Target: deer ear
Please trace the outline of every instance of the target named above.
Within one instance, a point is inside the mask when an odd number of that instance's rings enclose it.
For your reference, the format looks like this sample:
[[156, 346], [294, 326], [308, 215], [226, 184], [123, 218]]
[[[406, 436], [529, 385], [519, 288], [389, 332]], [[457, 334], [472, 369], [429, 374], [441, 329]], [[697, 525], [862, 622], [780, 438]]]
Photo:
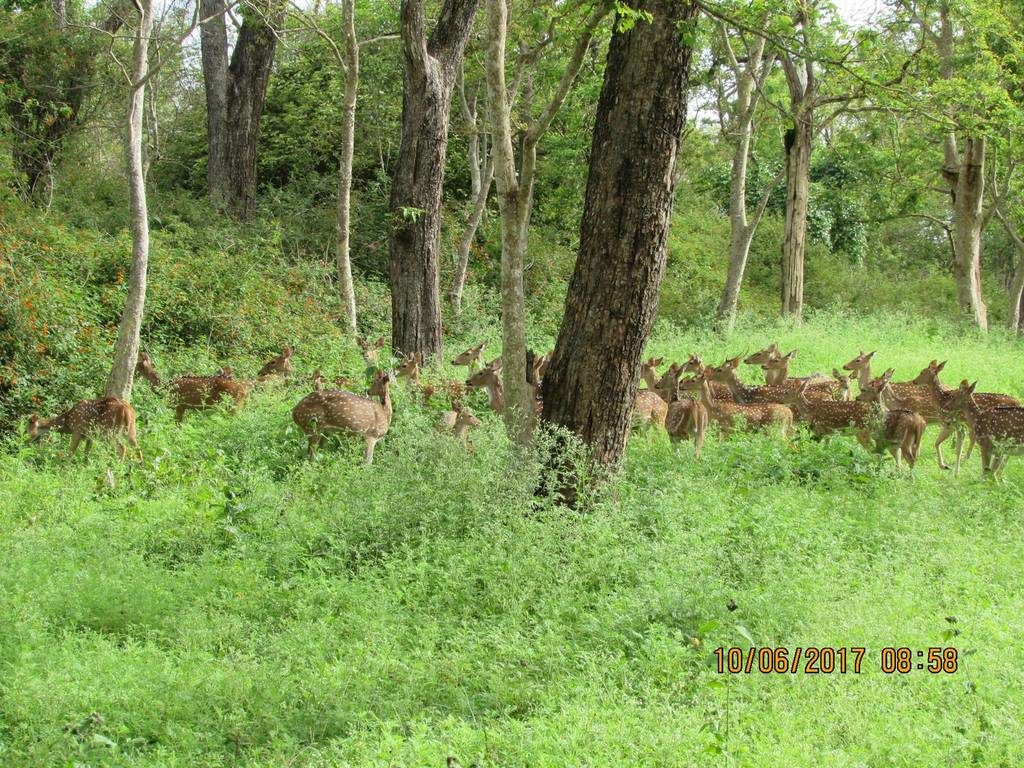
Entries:
[[942, 362], [935, 366], [935, 369], [936, 373], [941, 372], [944, 368], [946, 365], [948, 361], [942, 361]]
[[784, 356], [784, 359], [790, 360], [794, 359], [797, 355], [798, 351], [798, 349], [794, 349]]
[[866, 356], [868, 358], [866, 359], [871, 359], [875, 355], [877, 350], [873, 351]]
[[891, 379], [894, 373], [894, 368], [888, 368], [884, 373], [881, 378], [887, 382]]
[[978, 382], [976, 381], [969, 385], [969, 390], [972, 394], [975, 390]]

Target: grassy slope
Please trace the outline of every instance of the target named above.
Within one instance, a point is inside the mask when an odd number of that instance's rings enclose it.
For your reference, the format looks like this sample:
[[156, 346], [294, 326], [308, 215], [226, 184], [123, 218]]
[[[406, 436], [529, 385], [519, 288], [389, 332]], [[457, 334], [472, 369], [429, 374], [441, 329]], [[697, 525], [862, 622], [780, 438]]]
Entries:
[[[166, 405], [146, 389], [137, 394], [146, 464], [117, 470], [114, 491], [102, 482], [114, 450], [101, 445], [88, 462], [58, 459], [58, 441], [0, 452], [0, 764], [219, 765], [437, 765], [451, 752], [467, 765], [686, 765], [813, 766], [1021, 765], [1024, 761], [1024, 651], [1019, 642], [1024, 541], [1019, 523], [1024, 465], [1012, 461], [1004, 485], [983, 483], [975, 458], [957, 482], [936, 468], [930, 443], [913, 479], [846, 440], [789, 445], [767, 438], [712, 439], [700, 464], [656, 434], [635, 437], [621, 478], [587, 515], [563, 513], [532, 500], [533, 469], [511, 460], [498, 420], [488, 416], [471, 456], [432, 430], [435, 416], [399, 393], [395, 423], [370, 469], [358, 465], [359, 446], [346, 444], [307, 464], [288, 412], [305, 386], [261, 389], [239, 415], [203, 414], [177, 427]], [[784, 347], [801, 346], [798, 371], [828, 370], [863, 348], [879, 348], [878, 362], [908, 376], [933, 356], [949, 357], [949, 382], [973, 371], [987, 388], [1023, 394], [1024, 360], [1009, 339], [976, 337], [942, 325], [821, 316], [801, 328], [742, 328], [728, 344], [660, 326], [650, 350], [675, 357], [697, 350], [712, 360], [778, 338]], [[718, 676], [707, 661], [713, 647], [746, 643], [739, 625], [759, 644], [867, 646], [862, 675]], [[952, 643], [971, 654], [956, 675], [883, 675], [878, 668], [879, 648], [890, 644], [921, 648]], [[349, 349], [342, 360], [295, 360], [302, 370], [358, 365]], [[956, 616], [960, 636], [946, 641], [947, 616]]]

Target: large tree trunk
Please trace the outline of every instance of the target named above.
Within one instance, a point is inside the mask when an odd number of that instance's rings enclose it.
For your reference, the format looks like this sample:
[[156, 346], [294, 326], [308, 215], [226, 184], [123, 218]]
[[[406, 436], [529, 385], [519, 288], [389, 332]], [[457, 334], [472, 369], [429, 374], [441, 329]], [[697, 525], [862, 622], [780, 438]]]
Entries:
[[[666, 239], [673, 198], [677, 149], [685, 119], [692, 32], [686, 28], [696, 24], [697, 3], [672, 0], [642, 0], [632, 6], [651, 15], [651, 22], [641, 20], [624, 30], [618, 18], [609, 48], [603, 86], [596, 112], [578, 260], [568, 289], [564, 319], [543, 384], [545, 420], [568, 427], [590, 445], [594, 461], [607, 465], [616, 464], [623, 454], [640, 376], [641, 357], [654, 319], [666, 258]], [[572, 481], [566, 491], [572, 502]]]
[[354, 335], [357, 329], [357, 316], [350, 255], [350, 210], [356, 109], [359, 77], [359, 50], [354, 21], [354, 10], [355, 0], [344, 0], [343, 13], [345, 48], [344, 96], [342, 120], [341, 151], [337, 201], [336, 244], [336, 263], [340, 290], [345, 307], [348, 328]]
[[227, 102], [228, 54], [225, 15], [226, 9], [224, 0], [200, 0], [200, 32], [201, 59], [207, 111], [206, 115], [208, 156], [207, 161], [207, 183], [209, 196], [219, 208], [227, 203], [227, 148], [226, 139], [227, 117]]
[[456, 70], [472, 27], [472, 22], [480, 0], [445, 0], [433, 33], [426, 40], [424, 0], [402, 0], [400, 13], [405, 65], [401, 143], [395, 169], [390, 199], [389, 270], [392, 299], [392, 348], [403, 353], [421, 353], [426, 357], [440, 356], [442, 349], [439, 280], [441, 202], [448, 137], [449, 115]]
[[809, 169], [813, 138], [812, 114], [809, 108], [797, 112], [795, 126], [787, 131], [785, 140], [786, 192], [786, 210], [781, 262], [781, 299], [782, 315], [792, 315], [799, 320], [802, 315], [804, 288], [804, 264], [809, 196]]
[[943, 174], [951, 188], [953, 215], [952, 219], [954, 256], [953, 273], [957, 291], [958, 303], [962, 311], [970, 313], [975, 324], [983, 330], [987, 330], [987, 308], [983, 299], [981, 283], [981, 241], [985, 218], [983, 209], [985, 144], [984, 137], [966, 139], [962, 155], [958, 154], [955, 136], [950, 134], [945, 139], [945, 162]]
[[146, 291], [149, 245], [148, 213], [143, 160], [143, 114], [145, 107], [145, 80], [148, 70], [148, 46], [153, 25], [152, 0], [139, 0], [139, 17], [133, 48], [132, 80], [127, 117], [126, 152], [133, 247], [127, 294], [116, 341], [113, 365], [105, 390], [107, 396], [130, 400], [134, 370], [137, 362]]

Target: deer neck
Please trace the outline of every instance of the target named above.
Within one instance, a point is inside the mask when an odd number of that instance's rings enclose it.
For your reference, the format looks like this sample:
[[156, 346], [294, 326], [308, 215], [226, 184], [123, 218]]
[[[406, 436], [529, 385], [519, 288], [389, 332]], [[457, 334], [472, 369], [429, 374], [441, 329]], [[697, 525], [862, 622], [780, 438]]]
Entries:
[[788, 362], [778, 365], [777, 367], [767, 368], [765, 378], [766, 384], [773, 385], [783, 384], [788, 379]]
[[648, 389], [653, 390], [657, 390], [657, 379], [654, 370], [645, 366], [642, 372], [642, 377], [646, 384]]
[[718, 411], [718, 405], [712, 393], [711, 384], [706, 380], [701, 383], [701, 400], [705, 407], [710, 411]]
[[734, 400], [739, 403], [745, 402], [750, 390], [741, 383], [734, 374], [729, 376], [725, 382]]
[[392, 417], [393, 411], [392, 403], [389, 386], [385, 385], [383, 392], [379, 397], [381, 402], [380, 405], [385, 417], [385, 424], [389, 425]]
[[500, 380], [496, 380], [492, 383], [489, 383], [486, 387], [488, 394], [490, 407], [497, 412], [502, 412], [505, 408], [505, 401], [503, 384]]
[[870, 383], [872, 379], [870, 361], [866, 361], [862, 367], [858, 370], [858, 385], [861, 390], [865, 389]]

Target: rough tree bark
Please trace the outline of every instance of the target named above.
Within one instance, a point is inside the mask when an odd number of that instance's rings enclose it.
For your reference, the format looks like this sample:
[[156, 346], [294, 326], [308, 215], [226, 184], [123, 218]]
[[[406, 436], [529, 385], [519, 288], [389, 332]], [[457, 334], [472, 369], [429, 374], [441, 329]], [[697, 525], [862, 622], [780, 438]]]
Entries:
[[[674, 0], [644, 0], [630, 5], [651, 15], [651, 22], [641, 20], [624, 30], [619, 17], [609, 47], [605, 76], [596, 114], [578, 260], [568, 289], [565, 315], [543, 385], [545, 420], [567, 427], [590, 445], [594, 461], [607, 465], [617, 464], [623, 453], [639, 381], [642, 353], [653, 322], [666, 259], [666, 239], [673, 198], [677, 147], [685, 120], [692, 36], [685, 27], [696, 24], [697, 3]], [[572, 480], [566, 490], [568, 501], [573, 502]]]
[[502, 248], [501, 275], [503, 341], [503, 380], [506, 402], [505, 422], [510, 434], [518, 443], [525, 444], [531, 439], [535, 419], [533, 387], [526, 380], [526, 355], [524, 267], [537, 161], [537, 145], [563, 104], [580, 70], [595, 31], [610, 9], [606, 3], [599, 3], [584, 24], [553, 97], [535, 119], [528, 100], [524, 99], [525, 132], [521, 140], [521, 161], [517, 172], [512, 133], [511, 106], [505, 75], [505, 60], [508, 10], [506, 0], [487, 0], [487, 50], [485, 60], [493, 136], [492, 154], [501, 216]]
[[392, 299], [392, 348], [403, 353], [421, 353], [426, 357], [440, 356], [442, 349], [439, 279], [441, 201], [448, 137], [449, 115], [456, 73], [480, 0], [445, 0], [433, 32], [427, 39], [424, 0], [401, 0], [400, 19], [405, 65], [401, 143], [396, 163], [390, 199], [389, 270]]
[[277, 42], [275, 30], [283, 18], [284, 6], [277, 0], [265, 0], [248, 6], [229, 63], [226, 53], [226, 23], [223, 0], [201, 0], [210, 6], [202, 11], [204, 20], [201, 29], [201, 50], [208, 109], [208, 181], [210, 198], [242, 220], [255, 214], [256, 166], [260, 123]]
[[774, 57], [764, 57], [765, 39], [757, 36], [748, 44], [745, 58], [742, 63], [733, 50], [725, 26], [719, 25], [728, 61], [736, 83], [736, 94], [724, 132], [732, 148], [732, 158], [730, 180], [730, 256], [726, 282], [716, 314], [727, 333], [733, 329], [737, 312], [739, 295], [752, 240], [778, 178], [766, 188], [752, 214], [748, 213], [747, 196], [747, 174], [751, 143], [754, 131], [754, 118], [760, 89], [773, 67]]
[[786, 132], [784, 141], [786, 193], [785, 223], [781, 259], [781, 310], [783, 315], [790, 315], [799, 320], [802, 315], [804, 288], [804, 267], [810, 179], [809, 173], [814, 134], [813, 120], [817, 89], [813, 60], [809, 56], [801, 62], [793, 60], [787, 53], [780, 58], [789, 88], [793, 126]]
[[481, 131], [476, 96], [469, 100], [466, 93], [463, 74], [461, 66], [456, 84], [461, 112], [468, 129], [468, 147], [467, 158], [471, 179], [469, 213], [465, 227], [459, 241], [456, 266], [449, 292], [449, 298], [456, 315], [462, 312], [462, 297], [467, 277], [470, 251], [478, 229], [483, 220], [487, 201], [493, 180], [493, 157], [484, 140], [487, 136]]
[[143, 115], [145, 107], [145, 92], [148, 69], [148, 48], [153, 25], [152, 0], [138, 0], [136, 7], [139, 16], [134, 38], [130, 90], [125, 144], [130, 206], [133, 247], [127, 294], [116, 341], [113, 366], [105, 389], [105, 395], [129, 401], [140, 343], [140, 334], [146, 294], [149, 242], [148, 212], [143, 160]]
[[337, 200], [336, 237], [336, 265], [340, 289], [345, 307], [347, 326], [354, 335], [357, 329], [357, 314], [350, 256], [350, 230], [351, 194], [356, 110], [359, 76], [359, 45], [356, 34], [354, 15], [355, 0], [344, 0], [342, 10], [345, 45], [343, 65], [344, 91], [342, 117], [341, 148]]

